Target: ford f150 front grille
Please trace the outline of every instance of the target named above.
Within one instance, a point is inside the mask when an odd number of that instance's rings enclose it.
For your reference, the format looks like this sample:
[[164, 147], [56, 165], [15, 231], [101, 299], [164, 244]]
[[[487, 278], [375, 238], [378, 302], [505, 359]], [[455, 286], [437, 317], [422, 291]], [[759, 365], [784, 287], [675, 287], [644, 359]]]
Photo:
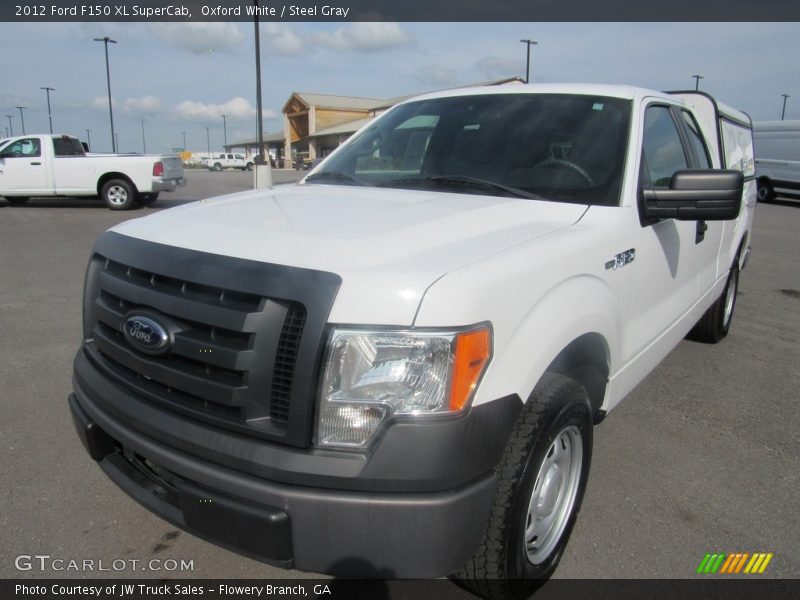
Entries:
[[[147, 401], [222, 427], [303, 447], [309, 445], [316, 392], [316, 372], [322, 355], [324, 324], [340, 281], [336, 275], [189, 251], [108, 233], [99, 240], [87, 274], [85, 310], [86, 353], [103, 373]], [[151, 353], [131, 342], [122, 331], [130, 314], [145, 315], [169, 329], [169, 347], [160, 353]]]

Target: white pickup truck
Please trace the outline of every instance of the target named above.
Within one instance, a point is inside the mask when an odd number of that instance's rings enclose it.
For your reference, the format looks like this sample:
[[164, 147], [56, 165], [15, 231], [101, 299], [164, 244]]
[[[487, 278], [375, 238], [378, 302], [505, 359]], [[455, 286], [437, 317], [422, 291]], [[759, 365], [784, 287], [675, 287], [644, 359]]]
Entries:
[[219, 153], [203, 160], [203, 165], [210, 170], [217, 171], [221, 171], [224, 169], [233, 168], [245, 171], [252, 170], [254, 164], [253, 160], [240, 154], [224, 153]]
[[454, 575], [481, 594], [505, 582], [547, 577], [556, 568], [576, 519], [589, 472], [593, 428], [686, 336], [706, 342], [720, 342], [731, 326], [740, 271], [748, 260], [755, 202], [751, 119], [701, 93], [663, 93], [634, 87], [566, 84], [462, 89], [411, 99], [390, 109], [344, 144], [298, 185], [233, 194], [122, 223], [100, 237], [90, 260], [85, 287], [83, 343], [74, 363], [74, 391], [69, 400], [78, 434], [92, 458], [127, 493], [163, 518], [200, 536], [272, 564], [339, 575], [425, 578]]
[[101, 197], [112, 210], [124, 210], [132, 208], [137, 204], [150, 205], [157, 201], [160, 191], [172, 191], [186, 183], [180, 158], [172, 155], [141, 155], [87, 154], [78, 139], [62, 135], [28, 135], [5, 139], [0, 144], [0, 195], [13, 204], [25, 203], [30, 197], [58, 196], [79, 197]]

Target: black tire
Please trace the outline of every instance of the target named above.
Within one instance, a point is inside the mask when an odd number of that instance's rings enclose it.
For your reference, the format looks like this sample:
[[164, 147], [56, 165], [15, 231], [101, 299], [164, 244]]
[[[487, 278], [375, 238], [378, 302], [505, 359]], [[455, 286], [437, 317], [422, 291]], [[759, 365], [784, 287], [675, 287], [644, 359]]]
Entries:
[[5, 197], [5, 198], [10, 204], [15, 205], [20, 205], [25, 203], [31, 198], [27, 197], [24, 197], [19, 196], [15, 197]]
[[219, 163], [215, 163], [213, 166], [213, 170], [218, 172], [221, 171], [222, 171], [222, 165]]
[[248, 171], [252, 171], [254, 164], [255, 163], [249, 162], [248, 162], [245, 167], [245, 170]]
[[770, 202], [775, 199], [775, 195], [774, 190], [769, 180], [765, 179], [758, 180], [757, 189], [757, 200], [760, 202]]
[[729, 272], [728, 279], [721, 295], [699, 320], [687, 337], [692, 340], [707, 343], [717, 343], [727, 336], [731, 326], [738, 290], [739, 275], [738, 256]]
[[[592, 444], [592, 413], [588, 395], [584, 387], [573, 379], [554, 373], [546, 373], [537, 385], [523, 410], [509, 439], [497, 469], [497, 488], [486, 530], [474, 555], [454, 577], [461, 585], [485, 598], [505, 598], [526, 597], [542, 584], [554, 571], [562, 555], [579, 511], [590, 468]], [[554, 524], [539, 538], [526, 530], [532, 526], [531, 511], [546, 511], [540, 505], [536, 510], [532, 508], [533, 494], [546, 505], [548, 495], [554, 506], [550, 506], [550, 513], [557, 513]], [[556, 455], [564, 458], [564, 445], [572, 447], [567, 470], [555, 468], [551, 462]], [[558, 473], [567, 473], [563, 490]], [[549, 464], [550, 468], [544, 474], [543, 467]], [[535, 519], [544, 521], [548, 514]]]
[[136, 200], [139, 205], [144, 206], [150, 206], [154, 204], [158, 200], [159, 196], [159, 192], [154, 192], [156, 193], [139, 194]]
[[136, 193], [134, 187], [128, 180], [122, 179], [111, 179], [102, 186], [101, 197], [111, 210], [128, 210], [134, 207], [136, 200]]

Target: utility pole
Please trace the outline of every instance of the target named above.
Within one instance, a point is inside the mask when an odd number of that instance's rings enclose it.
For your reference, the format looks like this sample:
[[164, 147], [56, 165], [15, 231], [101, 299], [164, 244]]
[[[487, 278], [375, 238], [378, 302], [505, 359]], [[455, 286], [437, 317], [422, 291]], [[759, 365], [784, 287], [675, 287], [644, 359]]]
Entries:
[[51, 110], [50, 97], [50, 91], [55, 91], [55, 88], [50, 87], [47, 86], [39, 88], [46, 91], [47, 98], [48, 116], [49, 122], [50, 134], [53, 134], [53, 130]]
[[23, 109], [28, 108], [24, 106], [16, 106], [17, 109], [19, 109], [21, 121], [22, 130], [22, 134], [25, 135], [26, 133], [25, 129], [24, 118]]
[[696, 79], [695, 91], [698, 91], [699, 89], [699, 81], [704, 78], [704, 76], [699, 74], [692, 75], [692, 77]]
[[146, 144], [145, 133], [144, 122], [144, 118], [142, 115], [141, 120], [142, 139], [143, 147], [143, 154], [146, 154]]
[[4, 115], [8, 118], [10, 130], [10, 137], [12, 137], [14, 136], [12, 120], [12, 115]]
[[519, 42], [524, 43], [527, 45], [527, 51], [526, 74], [526, 78], [525, 82], [526, 84], [530, 82], [530, 61], [531, 45], [538, 45], [538, 42], [528, 39], [524, 39]]
[[781, 120], [784, 120], [785, 116], [786, 108], [786, 102], [787, 100], [790, 96], [787, 94], [782, 94], [783, 100], [783, 104]]
[[[224, 146], [227, 146], [227, 136], [226, 119], [226, 115], [221, 115], [221, 116], [223, 120], [224, 134]], [[225, 149], [227, 153], [227, 148], [225, 148]]]
[[89, 147], [89, 151], [91, 151], [91, 144], [90, 129], [86, 129], [87, 137], [87, 146]]
[[110, 121], [112, 146], [112, 153], [116, 153], [118, 149], [118, 143], [116, 135], [115, 137], [113, 118], [112, 100], [110, 84], [110, 74], [108, 52], [108, 44], [112, 43], [116, 44], [117, 42], [106, 35], [104, 38], [94, 38], [94, 41], [99, 42], [104, 42], [105, 48], [105, 57], [107, 77], [108, 100]]

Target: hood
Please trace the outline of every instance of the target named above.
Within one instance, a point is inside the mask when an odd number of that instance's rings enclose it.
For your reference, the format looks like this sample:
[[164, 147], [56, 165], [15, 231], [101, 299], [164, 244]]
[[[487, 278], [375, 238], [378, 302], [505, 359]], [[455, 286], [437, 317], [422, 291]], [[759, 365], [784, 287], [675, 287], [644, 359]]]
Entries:
[[511, 247], [576, 223], [587, 209], [581, 205], [477, 195], [326, 185], [307, 184], [244, 192], [201, 201], [123, 223], [112, 229], [120, 234], [164, 244], [222, 255], [337, 273], [343, 279], [330, 322], [411, 325], [424, 291], [437, 279], [454, 270]]

